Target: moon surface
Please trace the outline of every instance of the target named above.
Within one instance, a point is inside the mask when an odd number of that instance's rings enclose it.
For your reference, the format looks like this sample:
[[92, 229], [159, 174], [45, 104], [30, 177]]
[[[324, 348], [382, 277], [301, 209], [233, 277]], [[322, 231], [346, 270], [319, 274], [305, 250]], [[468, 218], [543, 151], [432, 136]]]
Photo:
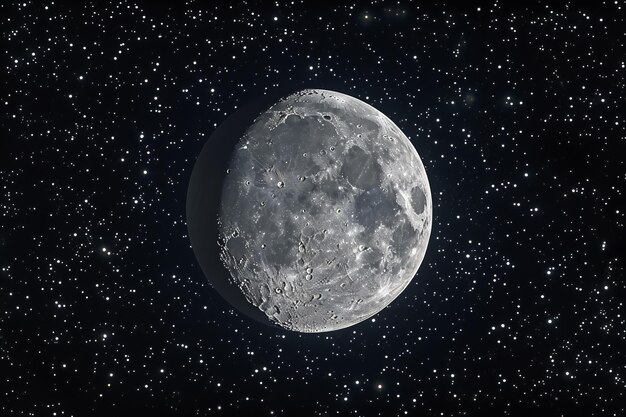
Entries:
[[237, 308], [257, 320], [298, 332], [325, 332], [349, 327], [373, 316], [394, 300], [407, 286], [415, 275], [425, 255], [432, 225], [432, 197], [425, 169], [416, 150], [397, 126], [377, 109], [351, 96], [329, 90], [303, 90], [283, 98], [259, 114], [249, 123], [241, 117], [216, 135], [218, 141], [231, 143], [226, 152], [220, 152], [214, 140], [208, 141], [194, 167], [187, 197], [187, 220], [192, 246], [202, 269], [218, 292]]

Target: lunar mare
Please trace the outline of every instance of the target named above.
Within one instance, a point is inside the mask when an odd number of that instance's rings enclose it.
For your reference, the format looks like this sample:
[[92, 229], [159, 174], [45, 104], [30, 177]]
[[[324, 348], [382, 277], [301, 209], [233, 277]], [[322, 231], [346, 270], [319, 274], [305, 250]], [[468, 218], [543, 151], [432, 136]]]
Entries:
[[[286, 329], [303, 332], [324, 332], [348, 327], [373, 316], [395, 299], [409, 284], [423, 260], [431, 230], [432, 216], [431, 192], [424, 167], [415, 149], [397, 126], [377, 109], [353, 97], [328, 90], [304, 90], [284, 98], [259, 115], [235, 145], [223, 180], [217, 213], [217, 229], [220, 261], [227, 270], [230, 285], [239, 289], [247, 303], [260, 311], [262, 319]], [[188, 210], [188, 218], [200, 213]]]

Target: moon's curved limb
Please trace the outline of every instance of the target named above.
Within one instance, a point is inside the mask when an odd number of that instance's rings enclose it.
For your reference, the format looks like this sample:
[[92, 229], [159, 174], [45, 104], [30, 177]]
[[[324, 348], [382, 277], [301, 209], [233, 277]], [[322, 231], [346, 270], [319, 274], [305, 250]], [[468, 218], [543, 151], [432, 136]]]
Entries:
[[415, 149], [396, 125], [378, 110], [350, 96], [325, 90], [305, 90], [284, 98], [258, 117], [236, 146], [222, 190], [218, 227], [222, 262], [229, 271], [232, 284], [238, 286], [248, 302], [259, 309], [272, 322], [284, 328], [304, 332], [321, 332], [345, 328], [373, 316], [399, 295], [415, 275], [424, 256], [431, 230], [432, 204], [430, 189], [423, 165]]

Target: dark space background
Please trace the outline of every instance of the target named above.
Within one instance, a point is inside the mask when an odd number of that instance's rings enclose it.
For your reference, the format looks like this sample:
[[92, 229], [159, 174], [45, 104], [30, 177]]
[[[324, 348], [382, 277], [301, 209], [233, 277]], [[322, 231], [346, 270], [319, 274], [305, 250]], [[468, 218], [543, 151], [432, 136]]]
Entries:
[[[624, 269], [624, 232], [626, 47], [624, 2], [616, 1], [559, 4], [518, 2], [512, 7], [500, 2], [467, 5], [407, 1], [331, 3], [280, 0], [275, 2], [108, 2], [26, 1], [1, 3], [0, 154], [0, 416], [179, 415], [301, 416], [508, 415], [568, 416], [623, 416], [626, 412], [626, 325]], [[413, 282], [398, 299], [374, 318], [346, 330], [316, 335], [293, 333], [263, 326], [232, 310], [211, 288], [192, 255], [185, 223], [186, 187], [196, 156], [217, 125], [239, 107], [264, 94], [303, 88], [326, 88], [350, 94], [374, 106], [394, 120], [416, 146], [429, 176], [434, 202], [433, 230], [426, 257]]]

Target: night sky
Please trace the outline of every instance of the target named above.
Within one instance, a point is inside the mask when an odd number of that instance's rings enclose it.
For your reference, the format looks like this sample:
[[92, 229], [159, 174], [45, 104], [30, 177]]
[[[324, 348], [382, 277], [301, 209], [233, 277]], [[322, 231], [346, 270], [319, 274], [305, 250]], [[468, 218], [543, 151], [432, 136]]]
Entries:
[[[626, 412], [626, 286], [624, 278], [626, 55], [625, 8], [621, 0], [567, 5], [489, 3], [464, 5], [402, 1], [335, 4], [311, 1], [225, 2], [2, 2], [0, 8], [0, 416], [176, 415], [229, 416], [487, 416], [623, 416]], [[365, 322], [337, 332], [304, 335], [262, 325], [235, 311], [212, 289], [193, 256], [185, 222], [185, 194], [195, 159], [215, 128], [238, 108], [263, 95], [295, 91], [304, 88], [326, 88], [354, 96], [380, 109], [408, 135], [424, 162], [433, 194], [433, 230], [424, 262], [408, 288], [387, 308]]]

